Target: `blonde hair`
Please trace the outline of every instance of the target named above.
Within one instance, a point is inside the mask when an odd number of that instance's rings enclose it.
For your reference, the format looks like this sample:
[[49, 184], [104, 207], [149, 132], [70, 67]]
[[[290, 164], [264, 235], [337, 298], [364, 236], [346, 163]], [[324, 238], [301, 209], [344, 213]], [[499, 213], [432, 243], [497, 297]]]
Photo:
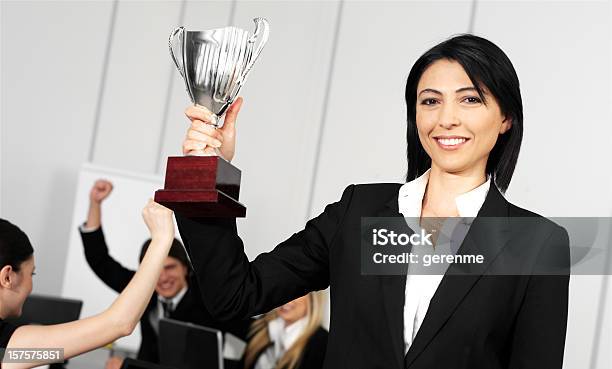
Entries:
[[[311, 292], [307, 295], [309, 303], [307, 310], [307, 323], [304, 330], [295, 342], [284, 354], [280, 359], [275, 369], [295, 369], [300, 360], [306, 345], [311, 337], [316, 331], [320, 327], [323, 313], [324, 301], [322, 292]], [[245, 350], [245, 369], [253, 366], [260, 352], [271, 343], [268, 333], [268, 323], [278, 317], [276, 309], [265, 314], [251, 325], [249, 333], [249, 341]]]

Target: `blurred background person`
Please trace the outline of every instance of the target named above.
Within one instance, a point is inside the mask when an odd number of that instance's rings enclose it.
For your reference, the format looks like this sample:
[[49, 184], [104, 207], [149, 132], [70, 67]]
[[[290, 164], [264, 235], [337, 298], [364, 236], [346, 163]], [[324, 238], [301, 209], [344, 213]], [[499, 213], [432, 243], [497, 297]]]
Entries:
[[242, 337], [248, 341], [243, 357], [239, 364], [227, 368], [262, 369], [318, 369], [322, 367], [326, 351], [328, 332], [321, 325], [324, 306], [323, 294], [319, 292], [312, 292], [285, 304], [260, 317], [253, 322], [248, 333], [247, 337]]

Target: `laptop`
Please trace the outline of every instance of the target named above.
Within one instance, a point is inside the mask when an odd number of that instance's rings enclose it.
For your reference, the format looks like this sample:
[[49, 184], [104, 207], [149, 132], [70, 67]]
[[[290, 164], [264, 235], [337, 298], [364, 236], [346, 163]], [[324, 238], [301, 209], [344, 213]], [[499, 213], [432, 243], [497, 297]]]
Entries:
[[120, 369], [175, 369], [175, 368], [164, 366], [159, 365], [144, 361], [134, 359], [130, 358], [125, 358]]
[[221, 331], [185, 322], [169, 319], [161, 319], [159, 323], [159, 342], [160, 364], [165, 365], [179, 369], [223, 369], [223, 335]]
[[28, 324], [45, 325], [61, 324], [79, 319], [82, 307], [83, 301], [58, 297], [31, 294], [24, 302], [21, 317], [8, 319], [12, 323], [19, 326]]

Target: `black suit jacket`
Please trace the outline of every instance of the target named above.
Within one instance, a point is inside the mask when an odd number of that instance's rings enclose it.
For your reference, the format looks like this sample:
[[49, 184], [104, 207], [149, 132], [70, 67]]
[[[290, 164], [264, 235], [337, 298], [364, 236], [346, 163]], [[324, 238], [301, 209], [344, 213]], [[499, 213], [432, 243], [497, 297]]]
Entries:
[[[87, 262], [96, 275], [108, 286], [119, 293], [125, 288], [136, 272], [124, 267], [109, 255], [101, 226], [97, 231], [81, 233]], [[221, 323], [212, 317], [205, 308], [195, 278], [189, 278], [189, 288], [174, 310], [170, 314], [169, 318], [192, 323], [230, 332], [234, 334], [242, 334], [250, 324], [250, 320], [225, 322]], [[157, 313], [157, 294], [154, 293], [140, 321], [141, 335], [142, 339], [137, 358], [148, 362], [159, 363], [158, 337], [151, 323], [149, 315]]]
[[[569, 242], [567, 232], [556, 224], [507, 202], [492, 181], [486, 198], [459, 251], [465, 254], [485, 250], [487, 257], [475, 275], [445, 275], [433, 297], [423, 322], [408, 352], [404, 356], [403, 315], [406, 276], [370, 276], [360, 274], [360, 222], [362, 217], [400, 217], [397, 200], [400, 184], [349, 185], [340, 200], [327, 206], [322, 214], [307, 222], [305, 228], [277, 246], [273, 251], [259, 255], [253, 262], [249, 262], [243, 251], [243, 244], [236, 232], [235, 219], [177, 217], [180, 231], [190, 254], [208, 308], [217, 318], [228, 319], [262, 313], [313, 290], [320, 290], [330, 286], [331, 302], [330, 330], [324, 368], [347, 368], [474, 369], [521, 368], [560, 369], [562, 365], [567, 319], [569, 269], [561, 275], [484, 275], [494, 259], [503, 259], [507, 253], [524, 252], [546, 258], [552, 251], [569, 268]], [[497, 223], [497, 227], [479, 226], [478, 217], [499, 217], [503, 220], [515, 217], [538, 217], [543, 220], [518, 230], [508, 222]]]

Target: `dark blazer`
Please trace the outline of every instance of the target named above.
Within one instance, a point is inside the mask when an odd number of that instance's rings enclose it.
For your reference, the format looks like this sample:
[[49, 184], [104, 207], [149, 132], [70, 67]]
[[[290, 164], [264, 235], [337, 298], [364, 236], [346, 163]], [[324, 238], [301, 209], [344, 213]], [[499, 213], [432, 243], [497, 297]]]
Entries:
[[[492, 181], [484, 203], [459, 249], [458, 254], [471, 254], [484, 249], [487, 257], [474, 275], [445, 275], [433, 297], [423, 322], [408, 352], [404, 356], [403, 317], [406, 276], [370, 276], [361, 274], [360, 255], [360, 222], [362, 217], [401, 217], [397, 203], [399, 184], [349, 185], [338, 202], [327, 205], [323, 213], [307, 222], [305, 228], [277, 246], [273, 251], [260, 255], [250, 263], [243, 251], [243, 241], [237, 236], [235, 219], [177, 217], [180, 231], [191, 257], [208, 310], [218, 318], [227, 319], [262, 313], [313, 290], [331, 289], [331, 321], [324, 368], [445, 369], [463, 368], [470, 369], [525, 368], [558, 369], [562, 367], [568, 304], [569, 242], [567, 232], [553, 222], [507, 202]], [[551, 252], [568, 267], [564, 273], [556, 275], [483, 275], [494, 262], [516, 252], [545, 257]], [[538, 217], [543, 220], [517, 230], [508, 219], [514, 217]], [[478, 222], [479, 217], [503, 217], [496, 227], [485, 227]]]
[[[328, 331], [321, 327], [320, 326], [312, 335], [304, 348], [302, 355], [296, 369], [318, 369], [322, 368], [325, 355], [328, 338]], [[257, 360], [256, 358], [254, 364], [246, 368], [245, 367], [244, 354], [242, 360], [235, 362], [231, 362], [225, 361], [225, 369], [249, 369], [253, 369]], [[267, 345], [264, 349], [257, 353], [258, 358], [268, 347]], [[237, 337], [247, 341], [249, 337], [243, 336], [241, 337]]]
[[[119, 293], [126, 287], [136, 272], [126, 268], [116, 261], [109, 254], [101, 226], [98, 230], [91, 232], [81, 232], [85, 253], [86, 260], [96, 275], [108, 286]], [[247, 328], [243, 328], [250, 322], [234, 321], [227, 323], [220, 323], [209, 314], [202, 302], [196, 279], [192, 277], [189, 281], [189, 288], [174, 310], [170, 314], [169, 318], [192, 323], [230, 332], [242, 332]], [[137, 358], [148, 362], [159, 363], [158, 337], [151, 323], [149, 315], [157, 312], [157, 294], [154, 293], [140, 321], [141, 335], [142, 339]]]
[[0, 318], [0, 349], [4, 349], [7, 347], [8, 343], [14, 332], [18, 327], [12, 323], [4, 320]]

